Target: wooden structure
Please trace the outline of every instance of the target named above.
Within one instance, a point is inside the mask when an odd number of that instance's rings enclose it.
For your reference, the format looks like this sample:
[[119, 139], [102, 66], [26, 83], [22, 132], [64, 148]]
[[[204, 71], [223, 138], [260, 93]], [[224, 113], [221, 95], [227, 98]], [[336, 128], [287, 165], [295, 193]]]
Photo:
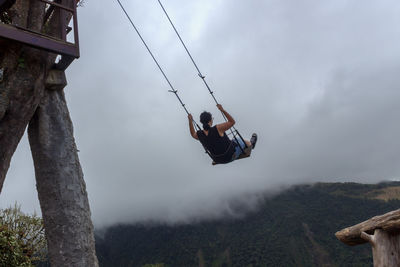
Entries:
[[[77, 4], [74, 4], [73, 7], [66, 6], [67, 0], [37, 0], [46, 4], [46, 11], [44, 15], [43, 25], [46, 26], [55, 12], [60, 12], [60, 28], [61, 36], [59, 37], [51, 36], [47, 35], [44, 31], [38, 32], [12, 24], [0, 23], [0, 37], [19, 42], [32, 47], [45, 50], [61, 56], [61, 58], [56, 65], [55, 63], [54, 69], [65, 71], [75, 58], [80, 57], [79, 48], [78, 21], [77, 20]], [[68, 33], [73, 30], [74, 35], [73, 36], [74, 42], [68, 42], [67, 37]], [[72, 28], [67, 23], [71, 17], [72, 21]]]
[[377, 216], [356, 225], [343, 229], [335, 234], [338, 239], [344, 243], [351, 246], [367, 243], [371, 243], [373, 254], [374, 267], [396, 267], [400, 266], [400, 209], [379, 216]]

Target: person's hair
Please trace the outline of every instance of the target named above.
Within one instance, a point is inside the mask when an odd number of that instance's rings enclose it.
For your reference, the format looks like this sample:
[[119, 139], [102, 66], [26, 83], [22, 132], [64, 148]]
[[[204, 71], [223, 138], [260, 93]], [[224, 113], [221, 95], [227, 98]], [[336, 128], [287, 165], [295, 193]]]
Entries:
[[203, 129], [208, 131], [210, 128], [209, 124], [208, 124], [212, 119], [212, 114], [209, 112], [203, 111], [205, 112], [201, 113], [200, 117], [200, 121], [203, 125]]

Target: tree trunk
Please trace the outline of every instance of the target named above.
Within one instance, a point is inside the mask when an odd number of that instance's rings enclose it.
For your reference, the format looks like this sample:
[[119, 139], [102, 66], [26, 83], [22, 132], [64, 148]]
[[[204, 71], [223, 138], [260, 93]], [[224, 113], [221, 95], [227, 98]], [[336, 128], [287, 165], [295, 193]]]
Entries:
[[[22, 46], [13, 42], [6, 41], [1, 44], [0, 64], [0, 68], [4, 70], [3, 79], [0, 83], [0, 96], [2, 99], [0, 103], [0, 192], [1, 192], [5, 177], [10, 165], [11, 159], [24, 132], [39, 103], [44, 91], [44, 79], [48, 69], [47, 64], [47, 53], [27, 47]], [[12, 20], [19, 25], [31, 28], [35, 30], [40, 30], [41, 12], [44, 12], [44, 4], [37, 1], [19, 0], [13, 7], [15, 15]]]
[[63, 91], [53, 91], [47, 89], [40, 105], [30, 123], [28, 131], [30, 144], [34, 161], [38, 192], [45, 226], [50, 258], [52, 266], [98, 266], [94, 244], [93, 227], [90, 216], [90, 211], [83, 174], [81, 168], [73, 135], [73, 128]]
[[369, 242], [372, 246], [373, 257], [374, 267], [396, 267], [400, 266], [400, 235], [392, 235], [381, 229], [376, 229], [373, 235], [369, 235], [364, 232], [362, 234], [362, 238]]

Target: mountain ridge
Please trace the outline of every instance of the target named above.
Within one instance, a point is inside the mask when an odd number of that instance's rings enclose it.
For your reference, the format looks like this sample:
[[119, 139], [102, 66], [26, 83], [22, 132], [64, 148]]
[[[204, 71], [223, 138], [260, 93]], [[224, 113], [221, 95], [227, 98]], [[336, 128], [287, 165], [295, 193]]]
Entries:
[[106, 229], [103, 236], [96, 235], [97, 252], [101, 266], [146, 266], [146, 264], [159, 264], [158, 266], [305, 266], [372, 266], [371, 248], [367, 245], [348, 247], [335, 238], [334, 233], [342, 228], [356, 224], [372, 217], [398, 208], [400, 204], [400, 182], [384, 182], [377, 184], [340, 183], [321, 183], [294, 186], [274, 196], [265, 196], [257, 210], [249, 212], [241, 218], [230, 218], [178, 225], [152, 224], [116, 225]]

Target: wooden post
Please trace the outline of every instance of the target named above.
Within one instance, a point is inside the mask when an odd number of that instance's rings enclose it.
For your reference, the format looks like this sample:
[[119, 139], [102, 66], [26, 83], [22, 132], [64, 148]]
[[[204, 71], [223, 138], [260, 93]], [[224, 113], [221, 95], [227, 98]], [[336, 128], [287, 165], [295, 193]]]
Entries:
[[396, 267], [400, 266], [400, 209], [378, 216], [377, 216], [356, 225], [343, 229], [335, 234], [338, 239], [344, 243], [351, 246], [357, 245], [369, 242], [372, 247], [374, 266], [377, 267]]

